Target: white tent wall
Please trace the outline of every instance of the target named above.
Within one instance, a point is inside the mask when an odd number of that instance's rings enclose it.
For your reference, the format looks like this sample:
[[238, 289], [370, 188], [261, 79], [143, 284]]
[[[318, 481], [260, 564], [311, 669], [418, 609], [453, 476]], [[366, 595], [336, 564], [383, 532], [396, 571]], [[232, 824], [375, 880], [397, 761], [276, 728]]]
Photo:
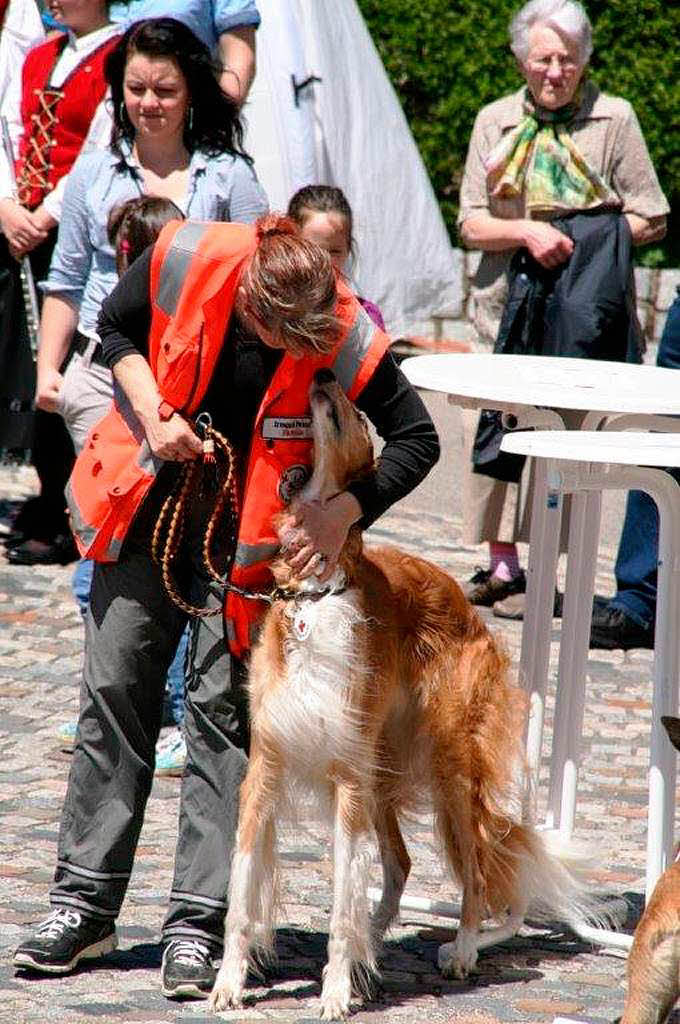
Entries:
[[[285, 209], [291, 194], [303, 184], [326, 183], [342, 187], [354, 211], [358, 258], [351, 272], [359, 293], [380, 305], [392, 336], [427, 333], [432, 315], [461, 316], [460, 254], [452, 249], [431, 184], [398, 100], [354, 0], [258, 0], [262, 23], [257, 35], [258, 71], [245, 114], [248, 125], [247, 144], [273, 209]], [[313, 75], [321, 79], [298, 92], [296, 106], [292, 76], [298, 84]]]
[[257, 71], [244, 111], [246, 130], [245, 149], [254, 159], [259, 180], [267, 192], [271, 209], [284, 211], [292, 194], [302, 186], [319, 181], [314, 134], [314, 97], [310, 87], [300, 91], [296, 97], [292, 82], [303, 82], [308, 76], [307, 63], [303, 47], [302, 14], [298, 0], [259, 0], [258, 5], [263, 20], [257, 33]]

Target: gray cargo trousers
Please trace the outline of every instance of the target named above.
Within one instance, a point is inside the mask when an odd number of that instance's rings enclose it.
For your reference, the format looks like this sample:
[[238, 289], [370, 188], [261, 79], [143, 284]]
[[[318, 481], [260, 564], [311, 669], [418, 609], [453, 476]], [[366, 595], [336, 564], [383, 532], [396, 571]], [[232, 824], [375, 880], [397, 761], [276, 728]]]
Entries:
[[[143, 509], [126, 541], [120, 562], [96, 565], [88, 612], [79, 722], [59, 834], [57, 866], [50, 904], [73, 907], [90, 916], [117, 918], [127, 887], [154, 773], [155, 746], [160, 728], [165, 677], [187, 618], [164, 591], [159, 568], [151, 561], [148, 539], [157, 502], [150, 501], [150, 510]], [[229, 655], [224, 642], [222, 614], [206, 619], [193, 618], [188, 658], [185, 726], [187, 757], [181, 788], [179, 830], [169, 908], [163, 927], [163, 938], [201, 937], [220, 948], [238, 813], [239, 788], [247, 767], [248, 720], [244, 665]], [[187, 544], [190, 551], [177, 572], [182, 591], [196, 606], [218, 606], [222, 603], [201, 567], [200, 548], [208, 511], [195, 499]]]

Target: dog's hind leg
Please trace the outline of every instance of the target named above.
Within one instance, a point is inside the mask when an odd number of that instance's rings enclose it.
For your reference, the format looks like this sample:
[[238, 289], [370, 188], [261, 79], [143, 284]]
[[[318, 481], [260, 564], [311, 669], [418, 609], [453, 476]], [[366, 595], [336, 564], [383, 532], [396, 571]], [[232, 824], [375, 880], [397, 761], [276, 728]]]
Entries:
[[342, 1019], [349, 1013], [352, 990], [352, 971], [357, 968], [369, 973], [375, 970], [375, 960], [370, 927], [366, 889], [369, 862], [360, 849], [360, 841], [366, 834], [368, 824], [365, 811], [367, 797], [360, 780], [344, 780], [336, 782], [334, 836], [334, 889], [328, 948], [328, 962], [324, 968], [320, 1016], [326, 1019]]
[[[454, 873], [461, 879], [463, 891], [460, 923], [454, 942], [442, 944], [438, 952], [438, 965], [445, 977], [464, 979], [476, 965], [484, 900], [484, 885], [478, 857], [478, 852], [472, 836], [470, 815], [462, 807], [454, 819], [448, 809], [438, 809], [437, 822], [449, 863]], [[465, 797], [459, 794], [458, 805], [465, 805]]]
[[241, 802], [236, 847], [232, 863], [228, 910], [225, 925], [224, 955], [210, 998], [210, 1007], [216, 1011], [241, 1006], [250, 959], [250, 952], [258, 933], [268, 929], [274, 894], [275, 852], [275, 828], [273, 815], [280, 779], [280, 769], [255, 748], [251, 753], [248, 770], [241, 789]]
[[411, 867], [411, 860], [406, 849], [396, 814], [392, 806], [384, 804], [377, 808], [374, 818], [382, 865], [383, 883], [381, 900], [372, 917], [372, 928], [375, 939], [379, 941], [390, 924], [398, 915], [400, 902]]

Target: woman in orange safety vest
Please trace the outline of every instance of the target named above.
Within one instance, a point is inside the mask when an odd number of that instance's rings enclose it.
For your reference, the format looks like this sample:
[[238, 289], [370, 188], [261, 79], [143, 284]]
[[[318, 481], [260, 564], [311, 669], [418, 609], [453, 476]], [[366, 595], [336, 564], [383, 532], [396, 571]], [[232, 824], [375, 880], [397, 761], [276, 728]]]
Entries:
[[[305, 479], [312, 457], [307, 390], [315, 371], [330, 366], [352, 400], [368, 415], [385, 442], [374, 476], [350, 486], [327, 503], [302, 505], [290, 564], [308, 574], [327, 562], [321, 580], [329, 578], [352, 522], [366, 526], [422, 479], [438, 456], [438, 438], [425, 408], [392, 359], [387, 336], [373, 324], [333, 269], [327, 252], [300, 237], [293, 221], [272, 214], [253, 226], [224, 223], [173, 222], [164, 229], [155, 246], [133, 264], [103, 305], [97, 330], [116, 383], [115, 407], [91, 432], [69, 484], [72, 519], [81, 552], [97, 559], [86, 626], [86, 650], [79, 726], [60, 833], [56, 878], [50, 896], [54, 915], [16, 952], [15, 963], [51, 973], [70, 971], [79, 959], [114, 948], [116, 918], [124, 897], [153, 774], [165, 675], [187, 617], [169, 598], [149, 547], [161, 506], [186, 462], [202, 454], [195, 419], [205, 411], [234, 448], [240, 516], [232, 543], [232, 582], [259, 592], [270, 584], [269, 564], [279, 545], [270, 521]], [[206, 996], [214, 981], [213, 958], [221, 948], [230, 861], [248, 745], [244, 660], [261, 605], [230, 595], [222, 617], [192, 619], [185, 721], [187, 760], [183, 780], [174, 878], [163, 933], [162, 991], [168, 996]], [[223, 598], [205, 572], [201, 548], [215, 495], [192, 493], [182, 552], [172, 569], [183, 593], [195, 607], [218, 607]]]

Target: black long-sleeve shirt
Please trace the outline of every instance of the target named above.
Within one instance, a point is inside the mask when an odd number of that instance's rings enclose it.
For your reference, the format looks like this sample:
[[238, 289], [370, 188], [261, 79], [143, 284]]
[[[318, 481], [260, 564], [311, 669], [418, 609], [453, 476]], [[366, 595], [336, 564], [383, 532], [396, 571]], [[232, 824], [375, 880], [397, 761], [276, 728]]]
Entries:
[[[357, 399], [357, 405], [368, 417], [385, 443], [377, 463], [376, 472], [368, 479], [353, 483], [347, 488], [357, 499], [362, 509], [361, 525], [366, 528], [388, 508], [415, 487], [426, 475], [439, 457], [438, 435], [423, 402], [402, 373], [388, 350], [381, 359], [372, 377]], [[261, 402], [283, 354], [281, 350], [270, 348], [257, 337], [246, 332], [233, 316], [230, 328], [201, 408], [210, 412], [214, 427], [231, 441], [241, 465], [245, 464], [250, 448], [253, 427]], [[105, 360], [112, 369], [121, 358], [134, 352], [148, 357], [148, 342], [151, 320], [150, 284], [151, 247], [134, 263], [102, 305], [98, 325]]]

